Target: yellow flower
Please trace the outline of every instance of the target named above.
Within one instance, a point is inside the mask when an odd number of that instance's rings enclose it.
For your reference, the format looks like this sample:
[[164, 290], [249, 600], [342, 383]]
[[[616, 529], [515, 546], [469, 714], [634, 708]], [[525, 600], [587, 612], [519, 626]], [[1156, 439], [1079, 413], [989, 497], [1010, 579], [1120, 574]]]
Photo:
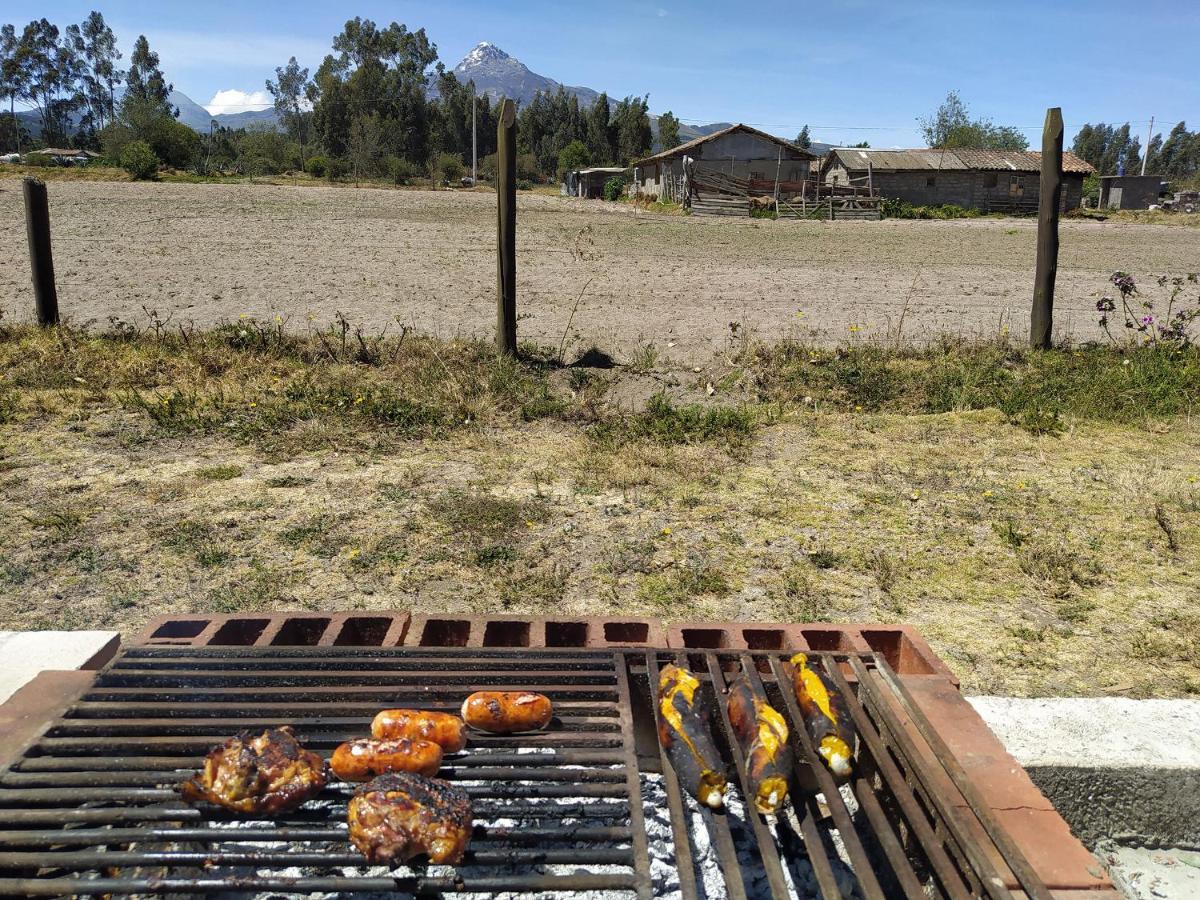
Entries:
[[1027, 485], [1027, 483], [1023, 481], [1017, 484], [1017, 488], [1018, 490], [1022, 490], [1026, 489]]
[[857, 405], [853, 408], [855, 412], [860, 412], [862, 411], [862, 407], [861, 405]]
[[856, 324], [854, 324], [849, 326], [850, 333], [851, 332], [858, 332], [860, 327]]
[[347, 556], [347, 560], [353, 560], [360, 556], [361, 552], [360, 548], [354, 547], [348, 551]]
[[249, 407], [254, 409], [257, 405], [257, 403], [253, 401], [249, 403]]
[[354, 402], [356, 405], [361, 404], [364, 402], [364, 398], [361, 394], [355, 398]]
[[661, 531], [662, 536], [669, 536], [673, 533], [670, 527], [664, 526]]
[[921, 495], [919, 490], [915, 490], [909, 494], [910, 500], [915, 501], [919, 500]]
[[525, 524], [528, 529], [532, 529], [535, 527], [535, 523], [531, 520], [526, 520]]
[[984, 490], [981, 495], [985, 498], [991, 498], [993, 495], [993, 491], [989, 490]]

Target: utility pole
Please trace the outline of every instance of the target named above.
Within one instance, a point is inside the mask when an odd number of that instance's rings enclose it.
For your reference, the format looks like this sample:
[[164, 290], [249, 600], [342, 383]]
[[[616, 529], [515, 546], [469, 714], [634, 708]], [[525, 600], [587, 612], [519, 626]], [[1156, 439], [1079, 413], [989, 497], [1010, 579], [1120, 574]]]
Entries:
[[477, 144], [476, 121], [477, 99], [473, 81], [470, 82], [472, 98], [472, 187], [476, 186], [477, 182]]
[[503, 99], [498, 123], [496, 181], [498, 209], [497, 228], [497, 345], [500, 353], [514, 357], [517, 351], [516, 328], [516, 171], [517, 137], [515, 104], [511, 99]]
[[1143, 155], [1141, 166], [1140, 174], [1145, 176], [1153, 134], [1154, 122], [1154, 116], [1150, 118], [1149, 130], [1146, 145]]

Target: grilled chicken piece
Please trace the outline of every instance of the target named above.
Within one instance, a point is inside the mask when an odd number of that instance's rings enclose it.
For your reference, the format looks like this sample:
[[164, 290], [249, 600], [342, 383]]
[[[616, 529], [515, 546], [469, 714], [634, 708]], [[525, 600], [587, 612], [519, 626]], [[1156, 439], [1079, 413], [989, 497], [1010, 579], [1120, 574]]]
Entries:
[[203, 769], [181, 786], [181, 795], [190, 802], [203, 800], [241, 813], [270, 814], [291, 810], [317, 794], [326, 786], [326, 762], [317, 754], [304, 749], [296, 740], [290, 727], [267, 730], [257, 736], [244, 732], [213, 748], [206, 757]]
[[349, 838], [371, 864], [400, 864], [423, 854], [434, 864], [457, 864], [461, 862], [471, 836], [473, 824], [469, 798], [464, 791], [445, 782], [410, 773], [395, 772], [380, 776], [356, 790], [348, 806]]
[[844, 778], [851, 775], [857, 732], [841, 694], [835, 690], [827, 676], [807, 665], [807, 654], [799, 653], [791, 657], [791, 664], [795, 667], [794, 690], [808, 733], [820, 756], [835, 775]]
[[724, 804], [727, 783], [722, 760], [713, 743], [706, 710], [697, 694], [699, 682], [693, 673], [669, 663], [661, 669], [657, 697], [659, 712], [659, 741], [668, 754], [680, 784], [702, 804], [713, 809], [720, 809]]
[[731, 683], [727, 703], [727, 710], [732, 727], [745, 759], [746, 773], [751, 788], [756, 809], [765, 815], [778, 813], [788, 797], [788, 777], [792, 762], [788, 725], [782, 716], [755, 692], [747, 678], [742, 674]]

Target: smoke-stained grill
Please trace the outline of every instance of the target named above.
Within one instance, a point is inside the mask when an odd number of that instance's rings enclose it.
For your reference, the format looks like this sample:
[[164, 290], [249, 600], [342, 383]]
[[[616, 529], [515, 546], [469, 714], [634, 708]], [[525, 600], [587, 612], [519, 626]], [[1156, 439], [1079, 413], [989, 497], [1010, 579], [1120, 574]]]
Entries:
[[[1029, 898], [1050, 896], [977, 798], [883, 659], [873, 654], [809, 653], [844, 698], [861, 738], [851, 782], [839, 792], [802, 726], [783, 653], [722, 651], [332, 647], [133, 647], [100, 672], [93, 686], [10, 767], [0, 773], [0, 895], [402, 892], [559, 895], [789, 897], [802, 890], [803, 872], [821, 896], [839, 897], [847, 887], [863, 898], [1009, 896], [1003, 879], [1014, 877]], [[346, 739], [366, 735], [377, 711], [396, 706], [456, 712], [464, 697], [477, 689], [538, 691], [552, 698], [555, 716], [546, 731], [513, 735], [472, 734], [466, 755], [447, 757], [440, 776], [460, 784], [471, 798], [476, 830], [462, 867], [372, 868], [348, 843], [345, 814], [353, 786], [335, 783], [299, 809], [269, 820], [181, 802], [176, 786], [214, 746], [238, 731], [290, 724], [306, 747], [326, 755]], [[738, 801], [726, 813], [703, 810], [681, 792], [656, 738], [654, 693], [661, 665], [679, 661], [700, 677], [720, 751], [730, 765], [731, 796], [746, 797], [746, 780], [721, 693], [740, 672], [787, 718], [796, 762], [788, 815], [767, 821]], [[976, 819], [930, 786], [948, 778], [959, 786]], [[926, 750], [901, 718], [911, 719], [943, 769], [934, 779]]]

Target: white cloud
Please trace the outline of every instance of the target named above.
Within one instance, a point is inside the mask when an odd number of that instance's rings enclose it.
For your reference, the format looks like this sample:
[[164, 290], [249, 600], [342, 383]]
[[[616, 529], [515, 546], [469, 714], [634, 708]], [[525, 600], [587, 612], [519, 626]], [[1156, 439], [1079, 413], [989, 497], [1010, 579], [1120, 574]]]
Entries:
[[665, 8], [659, 7], [656, 11], [658, 17], [662, 18], [663, 17], [667, 17], [669, 13]]
[[205, 107], [210, 114], [215, 115], [226, 113], [234, 113], [263, 110], [271, 106], [273, 101], [270, 95], [265, 91], [246, 92], [236, 89], [218, 90]]

